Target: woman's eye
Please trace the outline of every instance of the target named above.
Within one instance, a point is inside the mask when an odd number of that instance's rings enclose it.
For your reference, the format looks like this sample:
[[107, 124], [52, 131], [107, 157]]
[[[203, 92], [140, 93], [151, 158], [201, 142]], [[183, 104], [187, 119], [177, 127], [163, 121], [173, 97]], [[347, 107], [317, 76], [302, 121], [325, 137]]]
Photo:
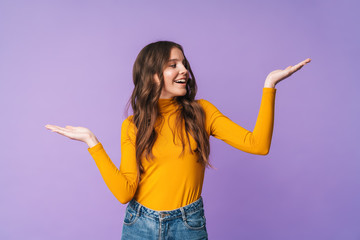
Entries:
[[176, 64], [171, 64], [173, 65], [169, 65], [171, 66], [169, 67], [176, 68]]

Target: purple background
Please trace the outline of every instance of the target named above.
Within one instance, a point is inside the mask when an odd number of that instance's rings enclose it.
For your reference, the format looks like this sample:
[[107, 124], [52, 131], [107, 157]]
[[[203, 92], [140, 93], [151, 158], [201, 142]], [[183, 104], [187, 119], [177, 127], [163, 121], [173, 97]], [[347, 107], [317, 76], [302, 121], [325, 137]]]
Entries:
[[231, 119], [249, 130], [253, 129], [259, 108], [264, 81], [268, 73], [297, 63], [309, 57], [313, 61], [292, 76], [277, 85], [274, 134], [270, 153], [264, 157], [242, 152], [216, 139], [211, 137], [211, 159], [217, 170], [207, 169], [203, 192], [209, 239], [285, 240], [322, 239], [360, 239], [360, 220], [359, 87], [359, 3], [352, 1], [132, 1], [2, 1], [0, 3], [0, 106], [1, 110], [0, 221], [0, 239], [120, 239], [125, 206], [118, 202], [106, 186], [85, 144], [48, 131], [44, 124], [83, 126], [91, 129], [102, 143], [115, 164], [120, 166], [120, 130], [124, 115], [124, 108], [133, 88], [131, 75], [133, 62], [142, 47], [151, 42], [159, 40], [171, 40], [182, 44], [197, 78], [199, 89], [197, 97], [209, 100]]

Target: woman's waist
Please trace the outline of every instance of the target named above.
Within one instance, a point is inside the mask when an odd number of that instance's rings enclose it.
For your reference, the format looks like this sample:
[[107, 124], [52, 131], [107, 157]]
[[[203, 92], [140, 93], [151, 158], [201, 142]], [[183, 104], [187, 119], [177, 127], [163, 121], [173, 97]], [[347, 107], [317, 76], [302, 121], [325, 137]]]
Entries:
[[159, 188], [146, 188], [146, 186], [139, 186], [135, 195], [133, 199], [140, 203], [144, 206], [150, 209], [157, 211], [169, 211], [183, 207], [192, 203], [199, 199], [201, 195], [202, 191], [202, 181], [199, 185], [183, 187], [179, 186], [170, 186]]
[[157, 218], [155, 219], [162, 218], [174, 218], [182, 216], [185, 213], [190, 213], [198, 211], [202, 209], [203, 209], [203, 200], [201, 196], [198, 197], [198, 198], [190, 203], [178, 208], [176, 208], [172, 210], [158, 210], [147, 207], [138, 201], [133, 198], [129, 203], [129, 207], [136, 211], [140, 211], [141, 213], [145, 214], [150, 217]]

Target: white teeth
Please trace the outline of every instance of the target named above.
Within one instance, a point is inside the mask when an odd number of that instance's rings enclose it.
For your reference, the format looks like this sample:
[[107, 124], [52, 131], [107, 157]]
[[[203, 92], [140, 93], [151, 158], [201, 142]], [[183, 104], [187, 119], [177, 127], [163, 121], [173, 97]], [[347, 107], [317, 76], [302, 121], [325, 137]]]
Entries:
[[177, 83], [185, 83], [186, 82], [185, 79], [181, 79], [181, 80], [174, 81]]

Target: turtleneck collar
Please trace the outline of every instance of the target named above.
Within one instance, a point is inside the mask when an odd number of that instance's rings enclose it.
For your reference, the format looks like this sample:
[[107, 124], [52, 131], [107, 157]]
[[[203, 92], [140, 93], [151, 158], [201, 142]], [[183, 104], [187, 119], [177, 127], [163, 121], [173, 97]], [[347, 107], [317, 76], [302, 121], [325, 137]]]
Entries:
[[159, 109], [161, 114], [165, 114], [171, 112], [176, 109], [177, 105], [175, 98], [171, 98], [167, 99], [159, 99], [158, 103]]

